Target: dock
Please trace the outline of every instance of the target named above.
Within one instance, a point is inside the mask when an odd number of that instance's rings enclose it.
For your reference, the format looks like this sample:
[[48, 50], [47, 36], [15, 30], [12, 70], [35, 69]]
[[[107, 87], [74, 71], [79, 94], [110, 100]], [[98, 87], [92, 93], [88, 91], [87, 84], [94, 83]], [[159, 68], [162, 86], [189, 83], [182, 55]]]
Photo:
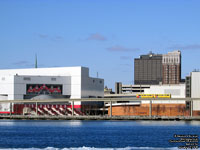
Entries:
[[7, 120], [5, 119], [18, 120], [156, 120], [171, 121], [175, 120], [180, 121], [178, 120], [187, 121], [194, 121], [192, 120], [200, 121], [200, 116], [192, 116], [194, 117], [188, 116], [107, 116], [109, 115], [101, 116], [55, 116], [33, 115], [0, 115], [0, 119]]

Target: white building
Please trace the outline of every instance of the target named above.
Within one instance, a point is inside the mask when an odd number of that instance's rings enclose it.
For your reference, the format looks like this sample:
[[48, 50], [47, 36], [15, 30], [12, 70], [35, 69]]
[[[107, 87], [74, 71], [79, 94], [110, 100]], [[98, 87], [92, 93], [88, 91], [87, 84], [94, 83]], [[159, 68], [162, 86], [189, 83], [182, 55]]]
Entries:
[[[191, 72], [190, 76], [191, 78], [191, 91], [190, 89], [191, 93], [191, 98], [200, 98], [200, 72]], [[196, 111], [200, 111], [200, 100], [195, 100], [197, 101], [193, 101], [193, 110]]]
[[194, 98], [200, 98], [200, 72], [191, 72], [190, 77], [191, 75], [191, 97]]
[[[85, 67], [78, 67], [68, 67], [46, 68], [20, 69], [0, 70], [0, 100], [7, 100], [26, 99], [30, 99], [35, 97], [39, 95], [47, 95], [53, 98], [69, 98], [73, 99], [77, 98], [104, 97], [104, 80], [99, 78], [93, 78], [89, 77], [89, 69]], [[81, 105], [81, 102], [76, 102], [75, 105]], [[4, 108], [0, 108], [0, 110]]]
[[144, 89], [146, 89], [150, 88], [150, 85], [136, 85], [128, 84], [130, 85], [126, 84], [122, 84], [122, 82], [116, 82], [115, 85], [115, 94], [129, 94], [133, 95], [140, 94], [144, 94]]
[[171, 97], [174, 98], [185, 98], [185, 84], [175, 84], [171, 85], [168, 84], [164, 85], [151, 85], [149, 89], [144, 89], [144, 94], [171, 94]]

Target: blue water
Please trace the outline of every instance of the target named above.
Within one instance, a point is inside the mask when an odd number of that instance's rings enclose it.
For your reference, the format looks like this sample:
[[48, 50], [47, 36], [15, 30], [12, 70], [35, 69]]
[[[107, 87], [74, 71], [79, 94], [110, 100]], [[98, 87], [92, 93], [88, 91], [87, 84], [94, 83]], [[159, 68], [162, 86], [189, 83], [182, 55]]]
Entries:
[[49, 150], [56, 149], [54, 150], [83, 149], [93, 149], [91, 150], [102, 149], [114, 150], [123, 149], [127, 150], [136, 149], [178, 149], [178, 146], [183, 143], [171, 143], [168, 141], [174, 139], [174, 134], [183, 135], [188, 135], [188, 134], [200, 136], [200, 122], [195, 121], [191, 122], [173, 121], [26, 121], [28, 120], [20, 121], [16, 121], [0, 120], [0, 149], [42, 149]]

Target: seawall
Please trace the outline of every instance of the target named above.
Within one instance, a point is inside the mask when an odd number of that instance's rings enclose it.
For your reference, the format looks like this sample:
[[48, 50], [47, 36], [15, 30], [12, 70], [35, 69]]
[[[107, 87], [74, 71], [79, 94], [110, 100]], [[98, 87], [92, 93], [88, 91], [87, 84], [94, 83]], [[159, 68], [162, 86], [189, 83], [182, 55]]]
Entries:
[[192, 116], [194, 117], [188, 116], [150, 116], [152, 117], [148, 116], [46, 116], [24, 115], [0, 115], [0, 119], [4, 119], [19, 120], [164, 120], [182, 120], [189, 121], [196, 120], [200, 121], [200, 117], [198, 116]]

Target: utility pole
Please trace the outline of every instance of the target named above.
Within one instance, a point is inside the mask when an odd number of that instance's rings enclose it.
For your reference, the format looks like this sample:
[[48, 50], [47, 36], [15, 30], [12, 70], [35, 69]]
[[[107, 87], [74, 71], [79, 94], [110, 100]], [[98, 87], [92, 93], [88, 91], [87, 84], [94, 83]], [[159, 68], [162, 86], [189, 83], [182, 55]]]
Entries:
[[38, 68], [37, 61], [37, 53], [35, 56], [35, 68]]

